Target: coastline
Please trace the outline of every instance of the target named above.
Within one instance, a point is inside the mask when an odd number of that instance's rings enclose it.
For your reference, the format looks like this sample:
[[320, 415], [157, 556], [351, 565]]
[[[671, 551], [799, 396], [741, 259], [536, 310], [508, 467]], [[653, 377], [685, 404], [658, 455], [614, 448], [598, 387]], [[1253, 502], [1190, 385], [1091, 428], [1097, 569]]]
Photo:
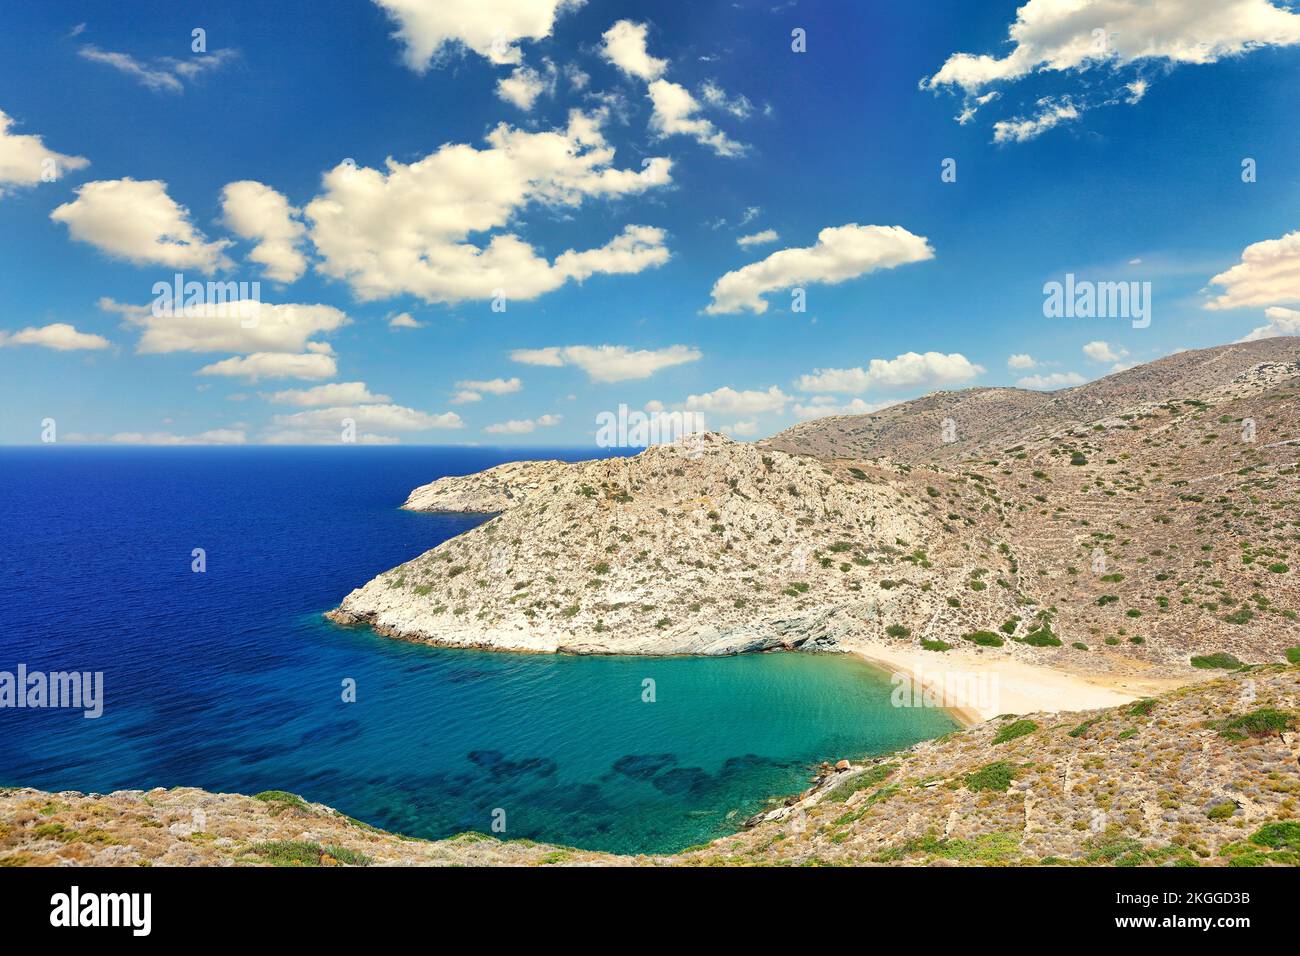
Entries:
[[[903, 647], [872, 645], [851, 647], [851, 652], [869, 663], [892, 674], [905, 674], [921, 688], [950, 697], [941, 703], [966, 728], [1004, 714], [1049, 713], [1093, 710], [1127, 703], [1143, 697], [1156, 695], [1199, 681], [1196, 675], [1162, 678], [1078, 676], [1062, 670], [1006, 657], [989, 657], [957, 648], [943, 653]], [[962, 681], [953, 678], [993, 680], [995, 691], [988, 700], [963, 692]]]

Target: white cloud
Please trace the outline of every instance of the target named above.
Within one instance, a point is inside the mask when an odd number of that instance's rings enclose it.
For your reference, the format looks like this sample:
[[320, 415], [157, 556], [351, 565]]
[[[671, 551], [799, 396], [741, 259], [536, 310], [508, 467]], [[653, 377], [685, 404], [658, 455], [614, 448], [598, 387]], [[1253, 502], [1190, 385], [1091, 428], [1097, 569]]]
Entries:
[[729, 138], [708, 119], [698, 115], [701, 108], [699, 103], [684, 86], [662, 79], [658, 79], [650, 84], [648, 91], [653, 107], [650, 123], [651, 132], [660, 138], [675, 135], [688, 135], [720, 156], [738, 156], [745, 152], [746, 146]]
[[1018, 380], [1016, 384], [1022, 388], [1038, 390], [1051, 390], [1083, 384], [1087, 380], [1076, 372], [1057, 372], [1046, 375], [1041, 374], [1024, 377]]
[[1129, 352], [1121, 347], [1113, 347], [1106, 342], [1098, 340], [1087, 343], [1083, 347], [1083, 351], [1086, 356], [1094, 361], [1106, 363], [1118, 363], [1128, 356]]
[[72, 324], [62, 323], [54, 323], [43, 327], [28, 327], [13, 333], [0, 331], [0, 347], [24, 345], [33, 345], [60, 351], [85, 350], [99, 350], [109, 348], [111, 344], [108, 340], [100, 335], [80, 332]]
[[753, 105], [749, 99], [741, 94], [731, 97], [713, 81], [706, 81], [701, 87], [701, 94], [708, 105], [725, 111], [740, 119], [748, 118], [753, 110]]
[[[960, 52], [951, 54], [935, 74], [920, 81], [922, 88], [961, 90], [966, 102], [959, 121], [966, 122], [987, 99], [984, 91], [992, 85], [1014, 82], [1036, 73], [1058, 72], [1082, 78], [1085, 71], [1094, 71], [1079, 82], [1088, 102], [1071, 106], [1073, 114], [1047, 109], [1034, 119], [1000, 123], [999, 141], [1027, 139], [1089, 107], [1121, 102], [1137, 103], [1146, 93], [1148, 81], [1143, 77], [1129, 79], [1135, 70], [1148, 65], [1206, 64], [1268, 46], [1288, 46], [1300, 43], [1300, 16], [1267, 0], [1029, 0], [1020, 7], [1008, 33], [1012, 46], [1004, 57]], [[1101, 68], [1109, 68], [1098, 83], [1094, 78]]]
[[484, 428], [485, 432], [493, 434], [529, 434], [539, 427], [552, 427], [561, 424], [563, 416], [546, 414], [536, 419], [515, 420], [489, 425]]
[[530, 111], [538, 98], [544, 93], [554, 95], [558, 73], [554, 64], [546, 61], [546, 73], [522, 65], [515, 68], [509, 76], [498, 80], [496, 91], [499, 98], [514, 105], [524, 111]]
[[1038, 364], [1030, 355], [1022, 353], [1010, 355], [1007, 360], [1007, 368], [1014, 370], [1029, 370], [1035, 368]]
[[760, 297], [770, 292], [813, 283], [836, 284], [877, 270], [933, 258], [934, 253], [925, 237], [917, 236], [900, 226], [863, 226], [851, 223], [840, 227], [828, 227], [820, 231], [817, 243], [811, 247], [786, 249], [775, 252], [764, 259], [723, 275], [712, 287], [712, 301], [705, 311], [709, 314], [727, 314], [747, 310], [757, 313], [765, 312], [769, 304]]
[[807, 420], [832, 416], [862, 415], [870, 414], [898, 403], [895, 401], [888, 401], [869, 403], [857, 397], [844, 404], [835, 404], [833, 399], [828, 401], [826, 396], [815, 397], [808, 405], [796, 402], [792, 409], [797, 418]]
[[520, 391], [522, 387], [521, 381], [517, 376], [509, 379], [496, 378], [489, 380], [463, 380], [455, 383], [456, 388], [465, 389], [497, 395], [511, 394]]
[[782, 411], [789, 399], [778, 386], [772, 386], [766, 390], [737, 390], [725, 386], [710, 392], [697, 395], [689, 395], [682, 405], [686, 410], [712, 413], [720, 415], [751, 415]]
[[482, 400], [482, 395], [478, 392], [471, 390], [461, 390], [456, 392], [450, 400], [452, 404], [463, 404], [477, 402]]
[[253, 382], [263, 379], [277, 379], [290, 378], [302, 380], [318, 380], [332, 377], [337, 374], [337, 365], [333, 356], [327, 353], [311, 352], [301, 354], [274, 352], [258, 352], [247, 355], [228, 358], [200, 368], [195, 374], [209, 376], [237, 377]]
[[521, 40], [536, 40], [550, 36], [557, 15], [582, 6], [584, 0], [374, 0], [398, 26], [395, 35], [405, 45], [403, 60], [408, 67], [419, 73], [424, 73], [446, 46], [459, 44], [497, 64], [517, 64], [521, 56], [517, 43]]
[[1065, 121], [1077, 119], [1080, 113], [1076, 105], [1067, 98], [1058, 99], [1045, 98], [1037, 102], [1038, 112], [1032, 117], [1001, 121], [994, 123], [994, 142], [1023, 142], [1034, 138]]
[[675, 345], [655, 350], [633, 350], [625, 346], [603, 345], [599, 346], [555, 346], [538, 349], [515, 349], [510, 354], [511, 360], [525, 364], [550, 367], [573, 365], [584, 370], [592, 381], [607, 383], [648, 377], [661, 369], [699, 360], [703, 355], [698, 350], [684, 345]]
[[147, 88], [156, 92], [183, 93], [185, 81], [192, 81], [202, 74], [214, 71], [237, 55], [235, 50], [228, 49], [216, 50], [209, 54], [195, 54], [184, 59], [165, 57], [143, 62], [126, 53], [101, 50], [91, 44], [78, 50], [80, 56], [89, 61], [109, 66], [135, 79]]
[[720, 430], [723, 434], [733, 437], [741, 438], [750, 437], [758, 433], [758, 425], [756, 421], [748, 420], [750, 421], [738, 421], [732, 424], [722, 426]]
[[1224, 292], [1205, 304], [1205, 308], [1213, 310], [1233, 309], [1250, 306], [1272, 306], [1300, 302], [1300, 231], [1293, 231], [1277, 239], [1259, 241], [1246, 247], [1239, 263], [1212, 278], [1210, 284], [1224, 287]]
[[244, 239], [258, 242], [248, 258], [266, 267], [265, 275], [271, 280], [286, 283], [296, 281], [306, 271], [307, 261], [299, 246], [306, 233], [305, 227], [297, 218], [299, 211], [291, 206], [282, 194], [264, 184], [253, 181], [238, 181], [226, 185], [222, 193], [223, 213], [226, 224]]
[[423, 324], [414, 319], [408, 312], [403, 312], [389, 318], [388, 322], [389, 328], [409, 328], [413, 329], [424, 328]]
[[1269, 320], [1268, 324], [1256, 328], [1237, 342], [1246, 342], [1275, 337], [1300, 335], [1300, 311], [1279, 307], [1271, 307], [1265, 310], [1265, 316]]
[[660, 78], [667, 68], [667, 61], [650, 56], [647, 49], [647, 25], [620, 19], [602, 35], [601, 55], [627, 75], [649, 83]]
[[0, 109], [0, 199], [4, 194], [5, 188], [14, 186], [27, 187], [45, 181], [57, 180], [68, 172], [85, 168], [90, 161], [82, 157], [65, 155], [49, 149], [44, 144], [41, 136], [26, 134], [21, 135], [9, 132], [14, 120]]
[[778, 233], [772, 229], [768, 229], [755, 233], [738, 237], [736, 241], [742, 247], [773, 242], [779, 239]]
[[335, 405], [374, 403], [387, 403], [391, 401], [388, 395], [372, 394], [364, 382], [347, 382], [326, 384], [306, 389], [293, 389], [276, 392], [266, 397], [268, 401], [278, 404], [284, 404], [302, 407], [313, 407]]
[[107, 443], [137, 445], [218, 445], [245, 444], [247, 439], [244, 429], [229, 428], [209, 430], [193, 436], [184, 436], [166, 432], [121, 432], [106, 436], [102, 435], [87, 435], [75, 433], [68, 434], [64, 440], [79, 443]]
[[385, 171], [341, 164], [324, 175], [325, 191], [306, 206], [312, 238], [323, 260], [318, 269], [326, 275], [348, 281], [359, 298], [369, 300], [408, 292], [430, 302], [454, 303], [467, 299], [486, 300], [502, 293], [509, 300], [531, 300], [572, 280], [580, 281], [597, 272], [629, 273], [660, 265], [669, 258], [663, 230], [631, 224], [602, 248], [561, 253], [552, 263], [538, 256], [531, 245], [509, 232], [494, 233], [481, 248], [468, 238], [513, 224], [531, 203], [554, 208], [576, 207], [589, 198], [627, 196], [670, 183], [671, 160], [651, 157], [641, 169], [614, 169], [614, 152], [600, 132], [605, 116], [572, 111], [567, 129], [530, 133], [501, 124], [488, 135], [488, 149], [452, 143], [409, 165], [389, 158]]
[[931, 351], [926, 353], [906, 352], [893, 359], [872, 359], [867, 367], [818, 369], [797, 379], [797, 388], [802, 391], [817, 392], [860, 393], [870, 390], [886, 390], [904, 388], [941, 388], [969, 381], [985, 371], [983, 367], [971, 362], [961, 353], [945, 354]]
[[176, 269], [194, 269], [207, 273], [233, 267], [223, 250], [231, 244], [228, 240], [209, 242], [190, 222], [188, 210], [171, 199], [162, 180], [141, 181], [126, 178], [118, 180], [98, 181], [79, 186], [75, 201], [58, 206], [50, 215], [50, 219], [67, 225], [73, 238], [93, 245], [108, 255], [142, 265], [154, 264]]
[[385, 437], [378, 432], [410, 432], [457, 429], [464, 427], [462, 419], [454, 412], [433, 414], [394, 404], [364, 404], [335, 406], [288, 414], [275, 415], [265, 440], [273, 444], [327, 444], [340, 442], [345, 422], [350, 420], [356, 429], [358, 443], [392, 443], [395, 439]]
[[328, 344], [308, 341], [316, 334], [336, 330], [350, 321], [345, 314], [332, 306], [235, 301], [223, 304], [213, 303], [158, 312], [150, 306], [124, 305], [104, 297], [99, 302], [101, 309], [121, 314], [128, 321], [144, 329], [136, 349], [139, 353], [204, 352], [291, 352], [305, 349], [329, 351]]

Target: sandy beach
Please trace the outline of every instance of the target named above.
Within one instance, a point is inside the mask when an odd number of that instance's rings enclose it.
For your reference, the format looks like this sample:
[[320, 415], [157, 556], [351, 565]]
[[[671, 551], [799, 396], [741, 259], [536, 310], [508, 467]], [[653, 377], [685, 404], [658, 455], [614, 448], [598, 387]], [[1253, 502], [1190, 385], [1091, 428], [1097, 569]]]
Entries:
[[1004, 657], [992, 657], [958, 649], [942, 653], [902, 647], [872, 646], [853, 650], [859, 657], [894, 674], [908, 674], [914, 686], [932, 692], [963, 724], [970, 725], [1004, 714], [1079, 711], [1118, 705], [1194, 682], [1196, 678], [1146, 678], [1127, 676], [1103, 677], [1073, 675], [1057, 669]]

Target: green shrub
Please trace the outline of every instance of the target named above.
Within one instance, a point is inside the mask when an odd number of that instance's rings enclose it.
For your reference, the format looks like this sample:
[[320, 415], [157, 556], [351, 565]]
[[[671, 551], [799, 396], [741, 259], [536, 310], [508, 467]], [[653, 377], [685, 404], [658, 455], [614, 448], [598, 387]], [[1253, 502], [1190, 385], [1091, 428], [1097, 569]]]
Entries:
[[1027, 719], [1021, 719], [1001, 727], [991, 742], [995, 745], [1004, 743], [1022, 736], [1028, 735], [1038, 729], [1038, 725], [1034, 721]]
[[826, 794], [823, 800], [835, 802], [843, 802], [860, 790], [878, 785], [890, 776], [898, 768], [896, 762], [877, 765], [834, 785]]
[[1295, 725], [1295, 719], [1290, 713], [1270, 708], [1261, 708], [1248, 714], [1221, 722], [1218, 726], [1220, 735], [1231, 740], [1244, 740], [1248, 737], [1269, 737], [1293, 729]]
[[922, 639], [921, 646], [927, 650], [939, 652], [945, 652], [951, 649], [952, 645], [940, 640]]
[[964, 639], [980, 646], [991, 647], [999, 647], [1004, 646], [1004, 640], [995, 633], [988, 631], [977, 631], [963, 635]]
[[275, 815], [287, 809], [300, 810], [305, 812], [309, 811], [309, 807], [301, 797], [288, 792], [278, 790], [262, 791], [254, 795], [253, 799], [270, 804], [272, 814]]
[[1200, 669], [1218, 669], [1235, 670], [1244, 666], [1242, 662], [1229, 653], [1225, 652], [1218, 652], [1213, 654], [1194, 656], [1190, 660], [1191, 666]]
[[1071, 730], [1067, 735], [1073, 738], [1079, 738], [1084, 736], [1090, 728], [1099, 722], [1103, 718], [1095, 717], [1084, 721]]
[[1134, 703], [1129, 711], [1129, 716], [1149, 716], [1153, 711], [1157, 704], [1157, 700], [1153, 698], [1145, 698]]
[[903, 638], [910, 636], [911, 632], [908, 628], [900, 624], [891, 624], [886, 629], [886, 634], [892, 637]]
[[1087, 464], [1088, 460], [1081, 452], [1076, 451], [1071, 455], [1070, 464], [1076, 466], [1081, 466]]
[[1042, 626], [1044, 627], [1030, 633], [1021, 642], [1033, 646], [1041, 647], [1054, 646], [1061, 646], [1062, 642], [1051, 630], [1049, 626]]
[[1206, 814], [1210, 820], [1221, 820], [1226, 819], [1232, 816], [1238, 808], [1234, 802], [1230, 801], [1226, 801], [1215, 805]]
[[1285, 655], [1288, 662], [1294, 664], [1300, 664], [1300, 646], [1285, 649]]
[[361, 853], [339, 845], [325, 845], [322, 851], [344, 865], [357, 866], [368, 866], [374, 863], [373, 859]]
[[1268, 565], [1268, 570], [1273, 573], [1281, 574], [1289, 572], [1289, 566], [1282, 562], [1276, 562]]
[[985, 765], [966, 777], [965, 782], [967, 789], [974, 791], [984, 791], [1005, 792], [1009, 787], [1016, 773], [1016, 768], [1008, 761], [998, 761]]
[[250, 849], [253, 853], [276, 866], [290, 867], [309, 866], [319, 866], [323, 850], [319, 843], [304, 841], [272, 841], [254, 844]]

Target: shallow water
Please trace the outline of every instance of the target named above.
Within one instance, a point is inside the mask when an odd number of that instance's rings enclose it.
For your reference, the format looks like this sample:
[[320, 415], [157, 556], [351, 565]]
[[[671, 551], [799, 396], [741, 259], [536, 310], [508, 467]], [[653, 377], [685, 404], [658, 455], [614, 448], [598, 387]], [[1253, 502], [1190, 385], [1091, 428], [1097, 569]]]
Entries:
[[[426, 648], [331, 625], [319, 616], [353, 587], [479, 522], [482, 517], [414, 514], [397, 510], [411, 488], [442, 475], [467, 473], [522, 456], [504, 449], [371, 448], [285, 449], [73, 449], [0, 449], [0, 599], [7, 625], [0, 637], [0, 669], [103, 671], [104, 716], [88, 721], [77, 711], [0, 709], [0, 784], [91, 791], [178, 785], [241, 793], [288, 789], [386, 829], [432, 838], [491, 826], [494, 811], [504, 811], [506, 835], [623, 852], [671, 851], [726, 833], [773, 795], [801, 790], [817, 761], [882, 752], [951, 730], [955, 724], [944, 711], [891, 708], [886, 676], [844, 655], [769, 654], [729, 658], [650, 658], [523, 655]], [[533, 450], [530, 457], [590, 458], [590, 452]], [[206, 549], [207, 572], [191, 572], [193, 548]], [[356, 702], [341, 699], [346, 679], [356, 681]], [[647, 679], [654, 681], [654, 701], [643, 700]]]

